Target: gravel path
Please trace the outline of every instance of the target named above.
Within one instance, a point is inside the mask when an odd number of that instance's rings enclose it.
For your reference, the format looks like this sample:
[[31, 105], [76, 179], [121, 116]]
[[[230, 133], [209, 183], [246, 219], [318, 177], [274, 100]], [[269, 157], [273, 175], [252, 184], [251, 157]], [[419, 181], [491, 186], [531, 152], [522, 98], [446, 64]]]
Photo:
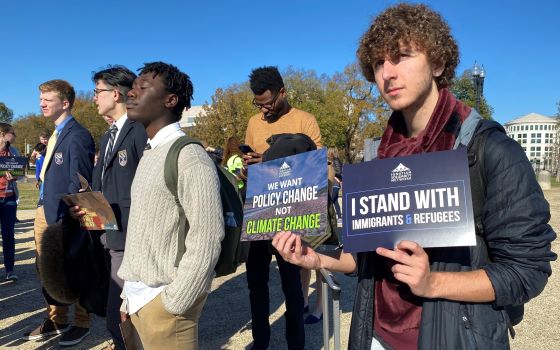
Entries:
[[[23, 332], [31, 327], [35, 327], [44, 317], [44, 304], [34, 266], [34, 244], [32, 231], [34, 211], [19, 211], [18, 216], [21, 221], [16, 227], [16, 272], [21, 279], [16, 283], [0, 282], [0, 349], [59, 349], [57, 337], [41, 342], [26, 342], [19, 339]], [[243, 266], [236, 274], [216, 279], [211, 287], [213, 291], [209, 297], [203, 312], [199, 328], [200, 348], [205, 350], [226, 349], [248, 349], [251, 343], [250, 316], [245, 271]], [[553, 266], [554, 272], [546, 288], [540, 296], [526, 305], [525, 317], [522, 323], [516, 327], [517, 336], [511, 343], [513, 349], [560, 349], [560, 276], [556, 273], [560, 267], [560, 261], [554, 261]], [[272, 324], [271, 349], [285, 349], [284, 333], [285, 329], [283, 296], [276, 265], [273, 261], [271, 265], [270, 282]], [[356, 279], [342, 275], [337, 275], [338, 282], [342, 285], [343, 290], [341, 298], [342, 349], [346, 349]], [[103, 319], [95, 317], [92, 322], [91, 335], [80, 344], [69, 349], [102, 349], [109, 343]], [[556, 232], [560, 232], [560, 187], [544, 192], [551, 205], [552, 224]], [[319, 349], [323, 348], [322, 331], [322, 323], [306, 326], [306, 337], [307, 349]], [[560, 243], [557, 239], [553, 244], [553, 251], [560, 252]], [[314, 302], [314, 293], [310, 302]]]

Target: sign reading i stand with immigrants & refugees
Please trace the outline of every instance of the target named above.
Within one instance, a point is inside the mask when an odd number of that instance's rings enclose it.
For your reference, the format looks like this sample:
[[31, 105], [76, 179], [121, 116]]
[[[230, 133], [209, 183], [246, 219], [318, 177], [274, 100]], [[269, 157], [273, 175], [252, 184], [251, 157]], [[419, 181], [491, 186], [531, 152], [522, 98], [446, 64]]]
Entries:
[[344, 166], [343, 225], [343, 235], [344, 251], [349, 252], [372, 251], [378, 247], [394, 248], [399, 241], [406, 240], [415, 241], [423, 247], [474, 246], [476, 242], [466, 147], [457, 150], [427, 153], [387, 159], [376, 159], [363, 163]]
[[271, 240], [278, 231], [290, 231], [305, 236], [317, 236], [325, 233], [327, 222], [327, 202], [328, 186], [326, 149], [321, 149], [252, 165], [248, 167], [247, 193], [244, 208], [244, 215], [241, 240], [245, 241], [266, 240]]

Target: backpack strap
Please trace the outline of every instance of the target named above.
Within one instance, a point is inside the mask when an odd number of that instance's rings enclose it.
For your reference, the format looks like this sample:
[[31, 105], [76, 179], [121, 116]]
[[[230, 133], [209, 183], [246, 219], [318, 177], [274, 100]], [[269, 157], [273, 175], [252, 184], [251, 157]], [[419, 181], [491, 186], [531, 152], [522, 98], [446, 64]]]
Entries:
[[485, 130], [472, 138], [468, 148], [468, 158], [473, 210], [476, 234], [483, 238], [484, 238], [484, 228], [482, 222], [483, 210], [486, 194], [486, 180], [484, 172], [484, 151], [486, 140], [490, 130]]
[[177, 253], [174, 266], [178, 267], [186, 248], [184, 244], [188, 230], [188, 222], [185, 214], [184, 209], [179, 200], [177, 187], [178, 183], [178, 158], [181, 151], [184, 147], [190, 144], [199, 144], [202, 148], [202, 144], [197, 140], [182, 135], [181, 137], [174, 141], [167, 154], [164, 165], [164, 179], [167, 188], [173, 196], [179, 213], [180, 220], [185, 220], [185, 230], [179, 229], [177, 247]]

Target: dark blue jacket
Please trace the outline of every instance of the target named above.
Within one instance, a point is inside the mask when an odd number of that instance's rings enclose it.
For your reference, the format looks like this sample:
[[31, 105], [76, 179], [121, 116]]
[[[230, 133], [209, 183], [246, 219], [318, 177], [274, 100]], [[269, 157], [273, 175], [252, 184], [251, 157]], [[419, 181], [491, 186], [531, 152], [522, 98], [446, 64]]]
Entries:
[[93, 190], [98, 191], [102, 191], [114, 211], [119, 230], [106, 230], [106, 247], [113, 250], [124, 250], [128, 219], [130, 210], [131, 198], [130, 194], [132, 182], [140, 159], [147, 141], [147, 135], [143, 125], [134, 121], [127, 119], [114, 143], [113, 150], [107, 164], [104, 178], [102, 183], [102, 171], [104, 163], [104, 156], [108, 144], [109, 136], [108, 132], [103, 135], [100, 146], [100, 156], [93, 173]]
[[[502, 127], [494, 122], [482, 121], [474, 110], [461, 128], [456, 146], [467, 146], [471, 138], [487, 129], [491, 129], [484, 148], [484, 176], [487, 180], [482, 220], [484, 228], [484, 241], [477, 235], [477, 245], [473, 247], [429, 248], [431, 271], [443, 271], [450, 272], [469, 271], [482, 268], [486, 271], [495, 291], [496, 299], [493, 303], [470, 303], [445, 300], [425, 299], [423, 303], [418, 349], [509, 349], [508, 328], [510, 322], [503, 306], [524, 303], [536, 296], [543, 290], [552, 271], [550, 262], [557, 257], [551, 250], [551, 243], [557, 236], [548, 223], [550, 216], [550, 208], [536, 180], [531, 165], [519, 144], [504, 133]], [[358, 258], [358, 283], [349, 340], [349, 349], [356, 350], [370, 349], [373, 335], [373, 314], [375, 267], [379, 262], [376, 253], [359, 253]]]
[[77, 174], [79, 173], [91, 182], [94, 155], [95, 147], [93, 139], [90, 133], [74, 119], [72, 117], [64, 127], [58, 136], [49, 164], [43, 164], [43, 166], [47, 166], [43, 186], [43, 202], [46, 219], [49, 225], [59, 222], [68, 212], [68, 208], [61, 198], [66, 194], [77, 193], [81, 187]]

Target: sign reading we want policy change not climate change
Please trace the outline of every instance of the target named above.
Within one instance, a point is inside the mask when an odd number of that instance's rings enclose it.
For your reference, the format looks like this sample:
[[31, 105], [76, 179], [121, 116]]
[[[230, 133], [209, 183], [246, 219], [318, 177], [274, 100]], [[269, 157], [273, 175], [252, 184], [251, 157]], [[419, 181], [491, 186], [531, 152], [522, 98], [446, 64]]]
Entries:
[[465, 148], [452, 151], [434, 152], [403, 157], [375, 160], [359, 164], [345, 165], [343, 169], [344, 179], [343, 242], [345, 252], [357, 252], [372, 251], [379, 247], [393, 248], [401, 240], [415, 241], [423, 247], [472, 246], [476, 244], [467, 153]]
[[326, 149], [322, 149], [251, 165], [248, 169], [247, 195], [244, 207], [244, 216], [241, 241], [271, 240], [278, 231], [290, 231], [305, 236], [314, 236], [324, 234], [327, 226], [327, 199], [328, 189]]

